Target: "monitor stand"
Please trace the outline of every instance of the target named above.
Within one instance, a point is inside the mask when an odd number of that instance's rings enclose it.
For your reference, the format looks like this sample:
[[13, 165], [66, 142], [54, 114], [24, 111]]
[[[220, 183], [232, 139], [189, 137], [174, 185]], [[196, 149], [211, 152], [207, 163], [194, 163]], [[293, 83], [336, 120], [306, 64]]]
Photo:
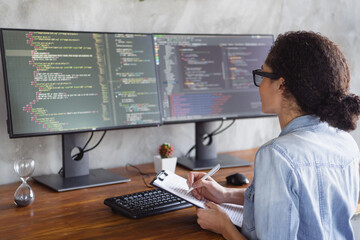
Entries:
[[99, 169], [89, 170], [89, 157], [87, 153], [85, 153], [77, 160], [73, 159], [74, 153], [74, 149], [76, 149], [80, 146], [84, 146], [88, 138], [88, 133], [77, 133], [75, 134], [63, 134], [62, 137], [63, 170], [63, 175], [55, 174], [31, 177], [36, 181], [58, 192], [60, 192], [78, 189], [100, 186], [126, 182], [130, 181], [130, 179], [106, 170], [104, 169]]
[[[200, 122], [195, 124], [196, 157], [182, 157], [178, 158], [178, 164], [182, 166], [191, 170], [203, 170], [210, 169], [219, 163], [222, 168], [236, 167], [243, 166], [249, 166], [253, 164], [242, 159], [232, 156], [228, 154], [217, 154], [216, 149], [216, 145], [214, 141], [213, 142], [213, 137], [208, 135], [213, 131], [214, 127], [213, 126], [214, 122]], [[207, 137], [208, 139], [207, 143], [204, 143], [204, 141]]]

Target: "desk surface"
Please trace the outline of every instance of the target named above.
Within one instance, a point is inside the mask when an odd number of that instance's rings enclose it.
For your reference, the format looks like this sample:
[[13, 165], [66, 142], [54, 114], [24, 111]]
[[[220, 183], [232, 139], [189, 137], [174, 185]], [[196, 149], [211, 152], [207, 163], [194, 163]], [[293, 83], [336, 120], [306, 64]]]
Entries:
[[[131, 167], [125, 167], [110, 170], [131, 179], [131, 182], [59, 193], [51, 190], [35, 182], [29, 181], [35, 193], [35, 201], [29, 207], [17, 208], [13, 202], [13, 195], [20, 183], [9, 184], [0, 186], [0, 239], [99, 239], [163, 239], [167, 238], [188, 239], [223, 239], [220, 235], [201, 229], [196, 222], [195, 207], [185, 209], [150, 217], [134, 220], [112, 212], [110, 208], [103, 204], [104, 199], [115, 196], [141, 191], [148, 189], [144, 184], [137, 170]], [[253, 176], [253, 166], [222, 169], [213, 176], [221, 185], [227, 186], [225, 177], [236, 172], [242, 172], [251, 180]], [[253, 161], [256, 149], [229, 153], [249, 161]], [[150, 175], [145, 181], [150, 182], [155, 175], [153, 164], [138, 165], [141, 171]], [[188, 170], [177, 166], [176, 173], [186, 178]]]

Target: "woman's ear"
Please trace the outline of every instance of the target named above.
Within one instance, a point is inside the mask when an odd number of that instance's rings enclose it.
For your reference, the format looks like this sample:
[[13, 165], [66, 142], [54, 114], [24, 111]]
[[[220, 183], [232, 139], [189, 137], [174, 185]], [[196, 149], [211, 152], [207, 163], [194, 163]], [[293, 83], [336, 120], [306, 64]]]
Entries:
[[284, 87], [285, 83], [285, 79], [282, 77], [280, 77], [278, 81], [277, 79], [278, 86], [278, 90], [283, 91], [284, 91], [285, 85]]

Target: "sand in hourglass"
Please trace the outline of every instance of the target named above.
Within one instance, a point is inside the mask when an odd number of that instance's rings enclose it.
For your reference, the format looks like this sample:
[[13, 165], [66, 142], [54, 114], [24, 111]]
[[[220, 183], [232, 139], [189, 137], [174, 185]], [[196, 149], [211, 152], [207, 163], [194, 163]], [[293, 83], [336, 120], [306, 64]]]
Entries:
[[14, 201], [17, 206], [22, 207], [30, 205], [34, 200], [36, 198], [32, 189], [27, 183], [28, 178], [31, 176], [34, 171], [35, 166], [35, 162], [33, 159], [29, 158], [23, 158], [16, 160], [14, 163], [14, 169], [22, 180], [22, 184], [19, 186], [14, 195]]
[[17, 206], [22, 207], [29, 205], [34, 201], [34, 197], [33, 197], [29, 194], [23, 194], [21, 195], [16, 196], [15, 195], [14, 200]]

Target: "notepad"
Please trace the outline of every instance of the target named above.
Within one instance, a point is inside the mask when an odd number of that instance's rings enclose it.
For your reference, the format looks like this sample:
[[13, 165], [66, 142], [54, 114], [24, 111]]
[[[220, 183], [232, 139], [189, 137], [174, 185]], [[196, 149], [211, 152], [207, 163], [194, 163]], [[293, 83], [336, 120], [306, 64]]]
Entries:
[[[162, 189], [171, 193], [191, 203], [198, 207], [203, 208], [207, 208], [205, 205], [206, 201], [196, 199], [191, 193], [187, 193], [188, 187], [187, 182], [186, 184], [186, 179], [170, 171], [166, 170], [162, 170], [153, 180], [151, 184]], [[228, 203], [224, 203], [219, 205], [228, 215], [233, 224], [241, 227], [243, 220], [243, 205], [237, 205]]]

